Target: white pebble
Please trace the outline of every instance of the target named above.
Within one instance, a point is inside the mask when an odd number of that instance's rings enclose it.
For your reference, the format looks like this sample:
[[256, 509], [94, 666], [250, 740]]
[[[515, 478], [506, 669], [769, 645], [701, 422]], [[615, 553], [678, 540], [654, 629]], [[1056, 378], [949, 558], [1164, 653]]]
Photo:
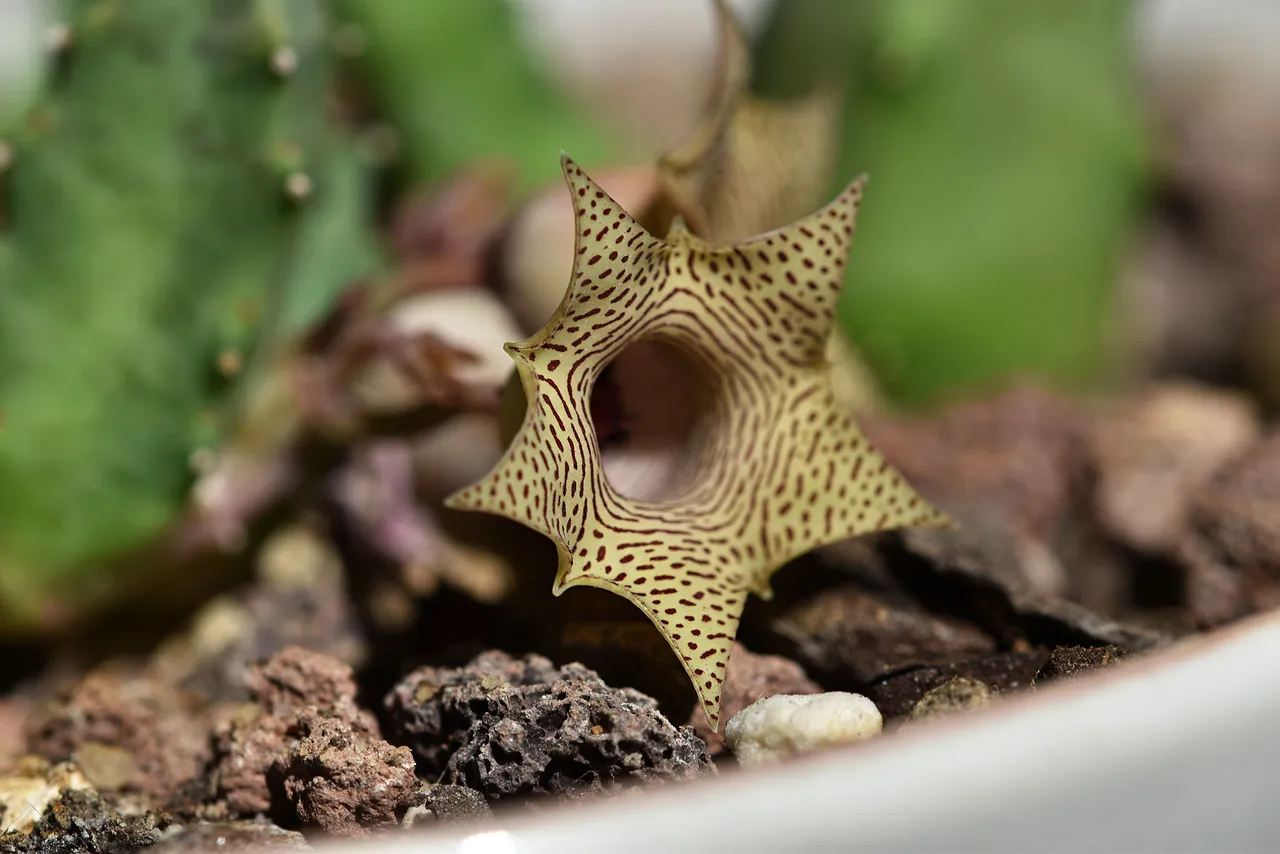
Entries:
[[814, 695], [776, 695], [761, 699], [732, 717], [725, 726], [725, 743], [743, 765], [752, 765], [778, 761], [789, 756], [825, 747], [868, 739], [880, 734], [883, 724], [882, 716], [871, 700], [858, 694], [842, 692], [830, 692]]

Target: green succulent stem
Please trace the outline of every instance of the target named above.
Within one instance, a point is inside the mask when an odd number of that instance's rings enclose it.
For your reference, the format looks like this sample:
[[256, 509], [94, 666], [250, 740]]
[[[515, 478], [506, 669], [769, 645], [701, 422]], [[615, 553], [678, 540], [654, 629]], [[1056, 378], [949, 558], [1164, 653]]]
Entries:
[[[188, 460], [198, 443], [215, 439], [242, 372], [224, 370], [229, 354], [249, 363], [282, 312], [296, 320], [374, 256], [361, 232], [360, 195], [350, 190], [350, 147], [325, 106], [333, 72], [324, 4], [318, 0], [147, 0], [73, 0], [64, 4], [69, 47], [9, 142], [12, 163], [4, 175], [4, 231], [0, 242], [0, 634], [41, 629], [49, 614], [72, 612], [106, 594], [113, 574], [132, 572], [118, 561], [164, 531], [184, 506], [192, 477]], [[317, 239], [346, 253], [326, 267], [316, 263], [303, 243]], [[272, 55], [287, 44], [295, 63], [288, 75], [272, 67]], [[287, 175], [306, 175], [312, 192], [290, 198]]]

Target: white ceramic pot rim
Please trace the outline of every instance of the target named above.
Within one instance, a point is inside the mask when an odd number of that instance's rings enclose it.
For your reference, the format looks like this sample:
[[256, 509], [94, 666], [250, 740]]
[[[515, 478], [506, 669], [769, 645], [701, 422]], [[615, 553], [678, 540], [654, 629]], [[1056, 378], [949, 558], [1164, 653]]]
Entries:
[[650, 790], [617, 802], [574, 806], [530, 819], [510, 819], [493, 831], [435, 832], [325, 847], [341, 852], [536, 854], [861, 850], [878, 852], [987, 851], [1223, 851], [1280, 851], [1280, 613], [1275, 611], [1073, 683], [1047, 687], [982, 712], [774, 768], [724, 774], [719, 780]]

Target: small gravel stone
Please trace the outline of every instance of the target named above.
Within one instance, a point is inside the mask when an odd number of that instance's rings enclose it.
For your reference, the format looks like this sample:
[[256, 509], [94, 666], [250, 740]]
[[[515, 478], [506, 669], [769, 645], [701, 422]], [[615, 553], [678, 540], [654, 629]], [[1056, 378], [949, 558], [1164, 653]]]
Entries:
[[116, 791], [127, 788], [132, 782], [136, 774], [136, 769], [131, 755], [121, 748], [111, 745], [106, 745], [95, 742], [87, 742], [79, 747], [75, 754], [75, 760], [93, 787], [102, 792]]
[[882, 718], [874, 703], [861, 695], [842, 692], [830, 692], [816, 695], [777, 695], [760, 700], [730, 719], [725, 728], [725, 743], [742, 764], [755, 765], [779, 761], [793, 755], [826, 747], [866, 740], [880, 734], [883, 724]]
[[[900, 573], [913, 575], [915, 590], [945, 591], [948, 607], [972, 614], [990, 632], [1008, 644], [1022, 638], [1033, 644], [1053, 645], [1067, 639], [1087, 644], [1119, 644], [1136, 651], [1148, 651], [1169, 642], [1169, 635], [1130, 621], [1116, 621], [1079, 602], [1037, 592], [1021, 578], [1015, 542], [999, 529], [976, 519], [965, 519], [959, 531], [933, 528], [903, 529], [884, 538], [885, 557], [898, 564]], [[1113, 603], [1127, 599], [1106, 590], [1125, 581], [1126, 568], [1105, 551], [1094, 551], [1087, 536], [1076, 540], [1080, 549], [1072, 563], [1090, 566], [1075, 572], [1108, 577], [1108, 581], [1081, 586], [1081, 593], [1093, 588], [1087, 598]]]
[[[785, 657], [773, 655], [757, 655], [739, 643], [734, 643], [722, 692], [721, 717], [726, 720], [762, 698], [778, 694], [800, 695], [821, 693], [822, 689], [817, 683], [809, 679], [800, 665]], [[697, 704], [688, 724], [707, 742], [710, 754], [714, 756], [724, 751], [723, 731], [713, 732], [701, 704]]]
[[356, 705], [357, 690], [351, 667], [334, 657], [297, 646], [290, 646], [270, 658], [262, 665], [251, 669], [246, 680], [250, 696], [271, 714], [285, 715], [309, 708], [330, 709], [354, 722], [359, 721], [373, 730], [376, 726], [371, 716]]
[[962, 676], [952, 678], [927, 692], [914, 706], [908, 716], [908, 720], [915, 721], [958, 712], [966, 712], [989, 705], [994, 700], [995, 695], [989, 686], [978, 680]]
[[218, 794], [233, 816], [248, 817], [271, 811], [275, 797], [268, 784], [267, 773], [274, 764], [281, 760], [300, 736], [297, 729], [299, 714], [306, 711], [343, 717], [368, 737], [377, 737], [377, 723], [369, 713], [358, 708], [355, 701], [357, 690], [350, 667], [333, 658], [298, 647], [288, 647], [264, 663], [252, 669], [247, 678], [249, 695], [257, 702], [245, 705], [216, 731], [214, 777]]

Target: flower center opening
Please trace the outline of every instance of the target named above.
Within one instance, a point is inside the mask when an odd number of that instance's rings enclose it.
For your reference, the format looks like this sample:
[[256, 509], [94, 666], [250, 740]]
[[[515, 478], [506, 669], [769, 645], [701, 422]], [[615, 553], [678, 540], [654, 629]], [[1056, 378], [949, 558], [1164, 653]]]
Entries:
[[632, 343], [608, 364], [592, 388], [591, 413], [599, 445], [604, 476], [618, 494], [633, 501], [672, 502], [698, 483], [717, 444], [718, 386], [716, 376], [705, 360], [688, 348], [666, 339], [653, 337]]

